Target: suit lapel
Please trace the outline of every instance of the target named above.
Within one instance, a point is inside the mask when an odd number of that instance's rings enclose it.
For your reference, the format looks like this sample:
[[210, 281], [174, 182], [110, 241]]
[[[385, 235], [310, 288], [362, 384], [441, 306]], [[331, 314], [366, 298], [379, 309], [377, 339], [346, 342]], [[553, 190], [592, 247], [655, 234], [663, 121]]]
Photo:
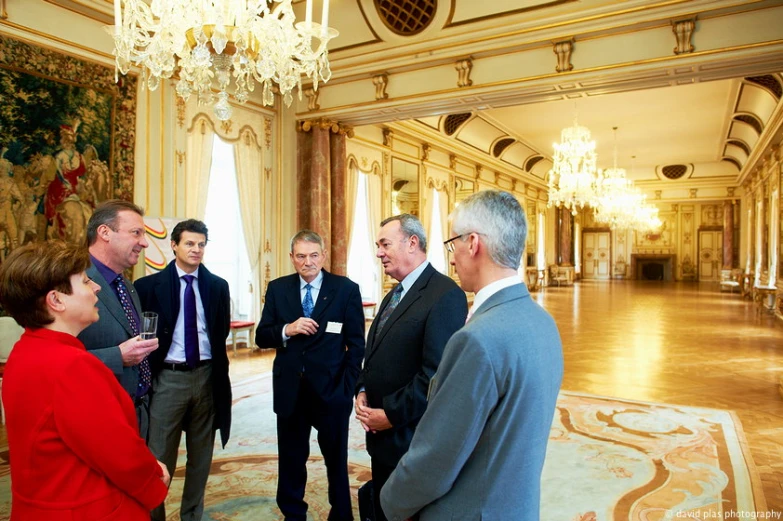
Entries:
[[[404, 296], [392, 313], [381, 331], [377, 332], [377, 336], [372, 343], [374, 348], [373, 351], [379, 346], [394, 324], [398, 320], [404, 315], [408, 308], [420, 298], [435, 270], [432, 265], [428, 265]], [[384, 304], [388, 304], [387, 299], [391, 295], [391, 291], [384, 300]], [[373, 326], [376, 325], [374, 320]]]
[[301, 299], [300, 279], [298, 274], [293, 274], [289, 276], [288, 283], [288, 288], [285, 292], [285, 297], [287, 301], [290, 310], [291, 308], [294, 312], [303, 317], [304, 315]]
[[337, 289], [334, 278], [332, 275], [325, 270], [323, 270], [323, 277], [322, 282], [311, 318], [317, 321], [329, 307], [334, 299], [334, 295]]
[[[129, 336], [133, 336], [133, 331], [123, 308], [109, 282], [104, 278], [96, 267], [91, 265], [86, 271], [88, 276], [102, 288], [98, 293], [98, 299], [123, 327], [127, 332]], [[133, 285], [127, 282], [128, 289], [131, 294], [132, 300], [138, 312], [140, 308], [139, 298], [133, 287]]]
[[180, 281], [177, 270], [174, 266], [172, 261], [164, 270], [158, 280], [154, 290], [158, 301], [160, 304], [160, 312], [166, 323], [171, 324], [173, 328], [177, 321], [179, 310], [179, 297]]

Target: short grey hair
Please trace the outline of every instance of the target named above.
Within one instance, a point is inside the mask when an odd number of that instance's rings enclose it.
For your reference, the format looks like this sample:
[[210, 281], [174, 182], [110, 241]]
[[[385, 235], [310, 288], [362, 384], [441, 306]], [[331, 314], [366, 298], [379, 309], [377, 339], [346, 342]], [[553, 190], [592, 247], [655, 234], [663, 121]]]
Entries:
[[291, 253], [293, 253], [294, 246], [296, 242], [302, 241], [307, 242], [314, 243], [319, 245], [322, 251], [324, 250], [324, 242], [321, 236], [317, 233], [311, 230], [307, 229], [303, 229], [296, 233], [292, 238], [290, 244]]
[[425, 230], [420, 220], [416, 217], [410, 214], [405, 213], [384, 219], [381, 223], [381, 228], [390, 222], [399, 221], [401, 230], [407, 239], [415, 235], [418, 239], [420, 248], [425, 254], [427, 250], [427, 239]]
[[496, 265], [518, 270], [527, 235], [527, 218], [518, 200], [510, 192], [495, 190], [486, 190], [475, 193], [460, 203], [451, 215], [453, 233], [463, 235], [474, 232], [481, 236], [491, 258]]

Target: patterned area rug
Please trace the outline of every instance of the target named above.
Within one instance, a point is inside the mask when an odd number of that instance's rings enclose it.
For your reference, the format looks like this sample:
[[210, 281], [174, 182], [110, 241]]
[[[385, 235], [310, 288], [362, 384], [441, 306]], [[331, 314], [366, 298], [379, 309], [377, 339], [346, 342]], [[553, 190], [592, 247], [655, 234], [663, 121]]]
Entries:
[[[778, 519], [779, 512], [767, 512], [761, 488], [737, 418], [729, 411], [619, 400], [562, 391], [552, 428], [542, 483], [542, 521], [650, 521], [682, 519]], [[232, 437], [226, 450], [217, 447], [206, 495], [204, 520], [225, 521], [283, 520], [275, 504], [277, 470], [275, 417], [272, 411], [271, 373], [240, 381], [234, 388], [234, 418]], [[324, 467], [313, 432], [306, 498], [310, 506], [308, 520], [326, 521], [329, 510]], [[354, 499], [359, 486], [370, 478], [369, 459], [365, 451], [363, 429], [353, 420], [350, 427], [349, 470]], [[184, 443], [167, 503], [168, 520], [179, 520], [177, 508], [182, 491], [185, 459]], [[6, 446], [2, 448], [0, 471], [0, 520], [8, 519], [10, 496]]]

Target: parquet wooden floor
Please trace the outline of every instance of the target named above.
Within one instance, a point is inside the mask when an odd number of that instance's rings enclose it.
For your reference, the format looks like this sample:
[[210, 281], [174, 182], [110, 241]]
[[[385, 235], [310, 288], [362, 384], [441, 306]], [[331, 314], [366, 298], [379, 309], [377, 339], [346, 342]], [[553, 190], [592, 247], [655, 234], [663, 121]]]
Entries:
[[[754, 460], [762, 480], [768, 508], [783, 512], [783, 399], [779, 391], [780, 378], [783, 374], [783, 321], [769, 315], [758, 315], [751, 301], [742, 299], [737, 293], [720, 292], [718, 283], [684, 283], [633, 281], [582, 281], [571, 287], [553, 287], [533, 293], [533, 297], [555, 317], [563, 340], [565, 363], [563, 389], [620, 398], [734, 410], [740, 418]], [[250, 353], [242, 349], [232, 365], [233, 378], [241, 378], [271, 368], [274, 352]]]
[[[750, 301], [741, 299], [737, 294], [721, 293], [717, 283], [672, 283], [637, 281], [582, 281], [571, 287], [553, 287], [533, 293], [533, 297], [556, 318], [563, 341], [565, 362], [563, 389], [613, 397], [734, 410], [741, 420], [751, 453], [762, 480], [768, 508], [779, 512], [783, 511], [783, 399], [778, 391], [783, 369], [783, 321], [769, 315], [758, 315]], [[250, 351], [241, 348], [231, 362], [232, 380], [237, 381], [271, 369], [275, 351]], [[0, 443], [5, 443], [5, 431], [0, 431]]]

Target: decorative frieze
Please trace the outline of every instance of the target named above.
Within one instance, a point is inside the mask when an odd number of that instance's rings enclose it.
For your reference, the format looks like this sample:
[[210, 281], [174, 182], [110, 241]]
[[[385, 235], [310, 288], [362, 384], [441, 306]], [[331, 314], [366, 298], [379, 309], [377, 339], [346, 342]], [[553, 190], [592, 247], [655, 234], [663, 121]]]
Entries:
[[388, 83], [388, 75], [384, 73], [374, 76], [372, 79], [373, 84], [375, 87], [375, 100], [384, 100], [389, 98], [388, 94], [386, 90]]
[[457, 86], [460, 88], [465, 87], [472, 86], [473, 82], [470, 78], [470, 76], [472, 69], [472, 61], [471, 57], [466, 59], [458, 60], [455, 67], [458, 73], [458, 77]]
[[311, 111], [320, 110], [319, 97], [320, 93], [312, 87], [310, 87], [306, 89], [305, 88], [304, 93], [307, 98], [308, 104], [308, 110]]
[[695, 25], [695, 18], [681, 20], [672, 22], [672, 30], [676, 40], [676, 45], [673, 50], [676, 55], [692, 53], [694, 51], [694, 47], [692, 44], [692, 36]]
[[553, 43], [553, 50], [557, 57], [556, 73], [565, 72], [573, 70], [573, 66], [570, 62], [574, 44], [574, 38]]

